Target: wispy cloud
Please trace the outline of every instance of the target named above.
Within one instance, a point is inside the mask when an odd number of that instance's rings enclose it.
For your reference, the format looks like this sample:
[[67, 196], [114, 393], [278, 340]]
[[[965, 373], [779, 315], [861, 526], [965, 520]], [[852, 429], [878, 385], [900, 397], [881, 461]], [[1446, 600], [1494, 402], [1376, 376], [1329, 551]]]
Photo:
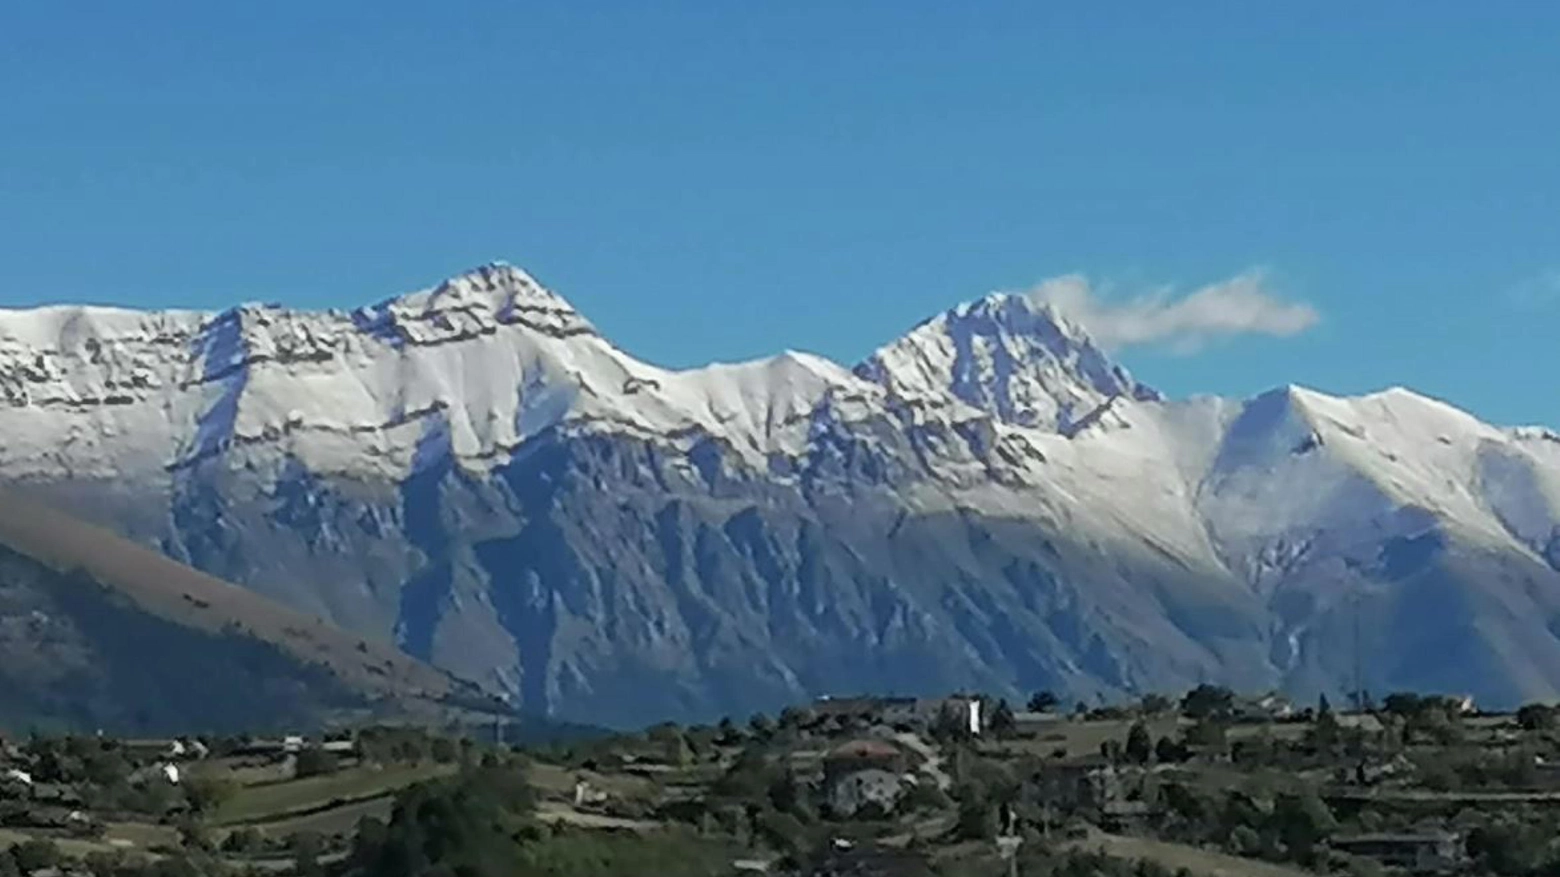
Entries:
[[1515, 285], [1508, 290], [1507, 297], [1510, 302], [1519, 308], [1531, 310], [1547, 308], [1560, 305], [1560, 268], [1555, 268], [1535, 275]]
[[1161, 346], [1180, 354], [1194, 353], [1216, 339], [1243, 335], [1294, 336], [1314, 326], [1321, 318], [1316, 309], [1306, 303], [1285, 300], [1271, 289], [1264, 272], [1252, 270], [1182, 295], [1167, 286], [1121, 299], [1108, 287], [1097, 285], [1080, 275], [1068, 275], [1043, 282], [1028, 293], [1033, 300], [1054, 306], [1059, 312], [1083, 326], [1100, 345], [1116, 349], [1137, 346]]

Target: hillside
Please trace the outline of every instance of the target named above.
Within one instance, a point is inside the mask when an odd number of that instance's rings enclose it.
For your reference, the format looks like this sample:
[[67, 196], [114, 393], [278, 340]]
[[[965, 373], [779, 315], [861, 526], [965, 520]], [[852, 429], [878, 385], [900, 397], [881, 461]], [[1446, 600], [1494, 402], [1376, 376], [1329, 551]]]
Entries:
[[315, 724], [329, 716], [457, 713], [463, 707], [493, 708], [474, 689], [383, 645], [352, 636], [69, 517], [11, 491], [0, 492], [0, 726], [19, 729], [34, 725], [132, 732], [184, 729], [232, 731]]
[[217, 314], [58, 307], [0, 313], [0, 479], [179, 561], [503, 693], [525, 710], [605, 725], [747, 713], [818, 694], [865, 691], [913, 694], [967, 687], [1011, 694], [1048, 687], [1075, 699], [1182, 688], [1200, 681], [1339, 697], [1360, 672], [1366, 688], [1469, 692], [1494, 705], [1560, 694], [1560, 438], [1548, 430], [1496, 428], [1445, 404], [1400, 388], [1351, 399], [1288, 386], [1248, 399], [1168, 399], [1122, 369], [1067, 316], [1023, 296], [997, 295], [949, 308], [849, 368], [805, 353], [685, 370], [660, 369], [616, 347], [566, 301], [518, 269], [498, 263], [357, 311], [305, 312], [252, 304]]

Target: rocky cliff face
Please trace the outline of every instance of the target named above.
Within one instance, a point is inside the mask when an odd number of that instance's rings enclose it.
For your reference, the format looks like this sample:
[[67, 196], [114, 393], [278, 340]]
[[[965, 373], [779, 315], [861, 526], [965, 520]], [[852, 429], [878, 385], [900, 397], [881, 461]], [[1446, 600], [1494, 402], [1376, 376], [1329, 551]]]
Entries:
[[0, 473], [186, 562], [362, 632], [394, 636], [404, 649], [556, 716], [611, 723], [737, 714], [824, 692], [935, 692], [968, 685], [1008, 694], [1048, 686], [1079, 696], [1176, 688], [1208, 680], [1312, 694], [1346, 686], [1358, 655], [1371, 688], [1442, 688], [1506, 702], [1560, 692], [1560, 548], [1560, 442], [1543, 430], [1504, 431], [1405, 390], [1346, 400], [1290, 387], [1249, 400], [1166, 400], [1110, 361], [1075, 324], [1019, 296], [994, 296], [936, 316], [850, 370], [804, 353], [688, 371], [661, 370], [619, 351], [561, 299], [515, 268], [494, 264], [422, 292], [352, 312], [312, 314], [252, 307], [209, 316], [66, 309], [0, 314]]

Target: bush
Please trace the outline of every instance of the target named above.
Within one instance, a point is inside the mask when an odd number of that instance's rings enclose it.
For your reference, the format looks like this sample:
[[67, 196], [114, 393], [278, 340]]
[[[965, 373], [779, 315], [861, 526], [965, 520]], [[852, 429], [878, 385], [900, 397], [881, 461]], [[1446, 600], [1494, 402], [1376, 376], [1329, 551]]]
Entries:
[[308, 748], [297, 753], [295, 764], [295, 776], [299, 778], [330, 774], [336, 772], [339, 768], [339, 762], [334, 754], [319, 748]]
[[16, 864], [23, 874], [58, 866], [62, 860], [62, 855], [54, 842], [45, 839], [35, 838], [26, 841], [12, 848], [11, 853]]

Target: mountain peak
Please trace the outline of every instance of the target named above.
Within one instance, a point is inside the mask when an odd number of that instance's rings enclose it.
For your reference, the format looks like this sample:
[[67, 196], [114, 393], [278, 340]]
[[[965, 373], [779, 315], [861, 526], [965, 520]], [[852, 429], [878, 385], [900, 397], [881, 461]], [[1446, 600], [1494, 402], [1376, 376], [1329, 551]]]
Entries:
[[597, 334], [593, 325], [562, 297], [543, 286], [528, 273], [506, 262], [495, 260], [449, 278], [429, 289], [405, 294], [354, 312], [354, 319], [363, 330], [381, 334], [393, 329], [393, 333], [417, 340], [430, 333], [437, 336], [486, 334], [502, 324], [519, 324], [554, 337]]
[[855, 372], [899, 395], [923, 395], [947, 392], [1009, 424], [1061, 430], [1114, 397], [1127, 396], [1141, 401], [1161, 399], [1156, 391], [1136, 381], [1098, 347], [1083, 328], [1053, 306], [1020, 294], [998, 293], [957, 306], [916, 326], [907, 335], [874, 353]]

